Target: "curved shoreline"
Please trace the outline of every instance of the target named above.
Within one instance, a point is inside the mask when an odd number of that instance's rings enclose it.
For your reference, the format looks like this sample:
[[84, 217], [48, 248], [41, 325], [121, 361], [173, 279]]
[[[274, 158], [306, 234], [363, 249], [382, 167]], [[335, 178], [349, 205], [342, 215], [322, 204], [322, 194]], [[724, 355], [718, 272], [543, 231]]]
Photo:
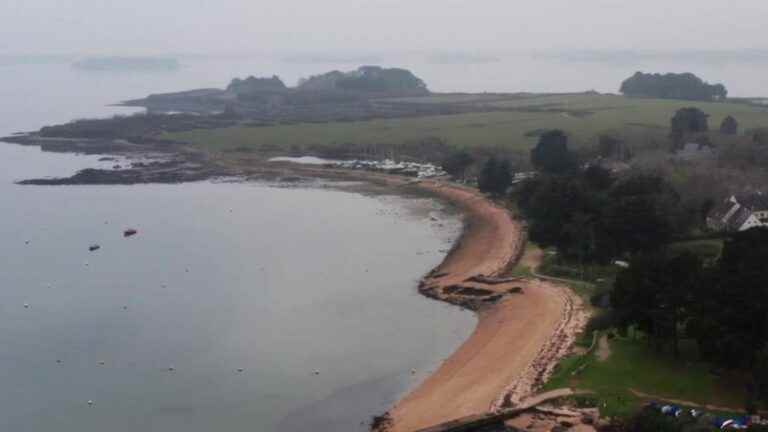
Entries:
[[287, 169], [296, 174], [314, 177], [364, 181], [388, 187], [414, 189], [450, 203], [459, 208], [465, 218], [465, 228], [452, 249], [438, 266], [422, 279], [418, 289], [422, 295], [476, 311], [478, 322], [471, 336], [428, 377], [399, 400], [372, 430], [378, 432], [412, 432], [466, 416], [490, 412], [519, 403], [531, 396], [548, 378], [559, 360], [569, 353], [578, 332], [582, 329], [586, 319], [581, 300], [568, 287], [536, 278], [506, 278], [507, 274], [522, 257], [525, 247], [523, 223], [514, 219], [507, 210], [498, 206], [474, 189], [436, 180], [416, 181], [401, 177], [369, 172], [295, 166]]
[[403, 191], [418, 192], [449, 202], [460, 209], [465, 218], [465, 229], [443, 261], [419, 283], [419, 292], [427, 297], [461, 306], [477, 312], [478, 322], [471, 336], [428, 377], [414, 389], [402, 397], [377, 423], [373, 430], [377, 432], [412, 432], [469, 415], [485, 413], [519, 402], [532, 395], [548, 378], [560, 358], [569, 353], [577, 334], [586, 320], [580, 299], [567, 287], [539, 279], [505, 278], [523, 255], [525, 243], [523, 223], [513, 219], [507, 209], [498, 206], [474, 189], [437, 180], [417, 180], [379, 173], [283, 163], [230, 166], [237, 174], [259, 178], [274, 176], [301, 176], [339, 180], [361, 181]]
[[[229, 175], [251, 179], [292, 179], [305, 177], [360, 181], [408, 191], [418, 191], [453, 204], [460, 209], [465, 218], [465, 229], [443, 261], [422, 280], [418, 290], [425, 296], [464, 307], [477, 312], [478, 322], [471, 336], [429, 377], [397, 402], [375, 429], [380, 432], [411, 432], [465, 416], [490, 412], [529, 396], [546, 378], [560, 357], [567, 353], [581, 323], [573, 317], [579, 301], [568, 288], [535, 279], [505, 278], [505, 273], [515, 265], [523, 252], [525, 243], [522, 223], [514, 220], [506, 209], [497, 206], [474, 189], [435, 180], [416, 180], [398, 176], [369, 172], [306, 166], [289, 163], [259, 163], [252, 160], [227, 161], [217, 160], [216, 169], [205, 174]], [[141, 182], [147, 182], [147, 176], [139, 175]], [[141, 166], [136, 173], [143, 174]]]
[[[438, 267], [421, 282], [420, 291], [430, 297], [465, 306], [465, 299], [457, 298], [455, 287], [473, 288], [491, 291], [501, 299], [488, 305], [470, 303], [470, 308], [476, 309], [479, 320], [473, 334], [428, 378], [396, 404], [389, 412], [391, 423], [388, 430], [394, 432], [410, 432], [466, 416], [498, 410], [505, 404], [516, 403], [529, 396], [545, 381], [559, 359], [569, 351], [581, 322], [575, 312], [580, 306], [580, 300], [567, 288], [537, 279], [504, 278], [506, 272], [515, 265], [523, 253], [525, 242], [522, 223], [513, 219], [507, 210], [499, 207], [472, 189], [431, 181], [419, 182], [419, 187], [460, 207], [468, 219], [467, 228], [451, 252]], [[517, 288], [522, 288], [522, 294], [510, 294]]]

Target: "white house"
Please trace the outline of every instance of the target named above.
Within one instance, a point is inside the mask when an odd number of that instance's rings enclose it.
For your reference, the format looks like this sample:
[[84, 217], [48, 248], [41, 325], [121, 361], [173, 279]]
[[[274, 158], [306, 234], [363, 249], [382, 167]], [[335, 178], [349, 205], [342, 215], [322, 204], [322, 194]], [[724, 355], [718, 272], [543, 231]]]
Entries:
[[712, 229], [730, 231], [744, 231], [754, 227], [768, 226], [768, 196], [761, 193], [755, 193], [750, 195], [740, 196], [731, 196], [710, 212], [707, 218], [707, 225]]

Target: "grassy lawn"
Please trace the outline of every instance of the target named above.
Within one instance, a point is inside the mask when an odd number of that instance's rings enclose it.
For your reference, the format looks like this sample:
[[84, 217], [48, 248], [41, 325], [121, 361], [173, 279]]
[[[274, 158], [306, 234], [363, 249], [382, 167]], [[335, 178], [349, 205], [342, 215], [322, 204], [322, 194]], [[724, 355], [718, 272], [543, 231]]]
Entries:
[[723, 239], [706, 239], [704, 240], [698, 240], [673, 243], [669, 245], [669, 251], [673, 254], [678, 254], [686, 251], [690, 251], [705, 260], [714, 260], [720, 257], [723, 246]]
[[[727, 383], [725, 379], [716, 377], [709, 373], [708, 365], [689, 359], [696, 358], [691, 349], [682, 360], [676, 360], [670, 355], [657, 353], [643, 340], [617, 338], [610, 341], [611, 355], [603, 362], [597, 361], [593, 353], [564, 359], [555, 375], [546, 385], [546, 390], [568, 386], [575, 388], [594, 392], [604, 415], [611, 416], [622, 416], [632, 414], [641, 404], [642, 400], [631, 393], [630, 389], [660, 397], [688, 401], [699, 404], [711, 404], [736, 408], [741, 408], [744, 400], [743, 386], [733, 382]], [[583, 367], [580, 373], [573, 374], [579, 367]]]
[[[495, 102], [491, 100], [487, 104], [505, 109], [515, 109], [520, 111], [479, 113], [400, 119], [387, 119], [356, 122], [283, 125], [264, 127], [237, 127], [213, 130], [200, 130], [164, 135], [165, 138], [182, 140], [211, 151], [219, 151], [245, 147], [256, 148], [263, 146], [304, 147], [336, 145], [346, 143], [368, 146], [400, 144], [433, 136], [444, 138], [451, 145], [457, 147], [500, 147], [512, 153], [526, 154], [538, 139], [525, 134], [536, 130], [558, 128], [565, 130], [571, 135], [574, 148], [593, 145], [598, 134], [603, 132], [639, 128], [646, 132], [655, 131], [664, 137], [673, 113], [681, 107], [698, 106], [710, 115], [710, 125], [715, 130], [726, 115], [735, 115], [742, 129], [768, 125], [768, 110], [740, 104], [695, 102], [625, 98], [621, 96], [593, 95], [565, 95], [555, 96], [529, 95]], [[424, 98], [425, 102], [455, 102], [480, 96], [437, 95]], [[569, 112], [585, 112], [574, 116]], [[419, 102], [417, 97], [408, 102]]]

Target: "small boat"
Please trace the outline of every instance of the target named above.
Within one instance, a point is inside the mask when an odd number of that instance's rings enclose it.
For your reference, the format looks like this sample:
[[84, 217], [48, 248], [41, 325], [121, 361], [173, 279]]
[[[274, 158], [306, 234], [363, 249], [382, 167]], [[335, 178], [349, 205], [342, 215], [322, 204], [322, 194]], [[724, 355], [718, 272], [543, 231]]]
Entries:
[[101, 247], [100, 245], [96, 244], [89, 246], [89, 251], [91, 251], [91, 252], [99, 250]]
[[123, 234], [124, 234], [124, 237], [130, 237], [136, 235], [138, 231], [135, 229], [126, 229]]

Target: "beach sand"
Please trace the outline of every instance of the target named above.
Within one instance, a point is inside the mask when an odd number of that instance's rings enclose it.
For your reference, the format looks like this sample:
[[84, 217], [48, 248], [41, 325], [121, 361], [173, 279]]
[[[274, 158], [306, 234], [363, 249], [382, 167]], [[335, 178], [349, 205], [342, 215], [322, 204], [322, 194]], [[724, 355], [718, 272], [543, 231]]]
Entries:
[[[462, 417], [491, 411], [499, 408], [505, 399], [517, 402], [532, 393], [551, 370], [551, 365], [567, 351], [580, 324], [574, 313], [580, 306], [580, 302], [567, 288], [547, 282], [533, 279], [520, 279], [509, 282], [482, 286], [497, 293], [507, 293], [510, 287], [522, 287], [522, 294], [506, 295], [500, 302], [478, 311], [479, 323], [470, 338], [416, 389], [404, 398], [389, 412], [392, 422], [389, 430], [396, 432], [410, 432]], [[474, 190], [432, 182], [421, 182], [421, 187], [453, 203], [463, 210], [468, 220], [467, 228], [458, 245], [423, 284], [436, 297], [451, 301], [441, 290], [458, 284], [479, 287], [466, 281], [472, 276], [499, 277], [519, 258], [524, 245], [523, 228], [505, 209], [498, 207]]]
[[[419, 289], [424, 295], [475, 310], [479, 318], [477, 326], [470, 338], [431, 375], [414, 390], [402, 398], [387, 414], [388, 421], [382, 422], [377, 432], [411, 432], [466, 416], [498, 410], [505, 403], [517, 403], [533, 394], [549, 375], [559, 359], [568, 353], [587, 317], [580, 300], [568, 287], [539, 279], [505, 278], [505, 274], [522, 258], [525, 244], [524, 226], [521, 221], [513, 219], [508, 210], [498, 206], [474, 189], [438, 180], [417, 181], [400, 177], [375, 173], [304, 166], [274, 164], [272, 168], [283, 169], [285, 173], [340, 180], [360, 180], [390, 189], [425, 193], [451, 203], [461, 211], [465, 218], [465, 231], [441, 264], [422, 280]], [[542, 257], [538, 255], [524, 257], [527, 266], [536, 267]], [[482, 290], [483, 294], [461, 292], [467, 289]]]

